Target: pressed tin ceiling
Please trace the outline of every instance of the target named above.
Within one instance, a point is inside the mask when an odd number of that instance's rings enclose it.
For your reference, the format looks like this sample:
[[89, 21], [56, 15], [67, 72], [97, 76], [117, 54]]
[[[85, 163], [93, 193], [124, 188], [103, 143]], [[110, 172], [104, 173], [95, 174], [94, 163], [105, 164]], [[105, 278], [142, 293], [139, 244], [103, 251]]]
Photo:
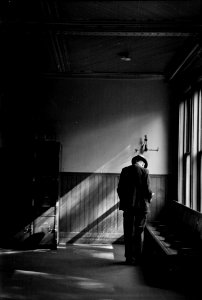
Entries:
[[[176, 1], [172, 0], [148, 1], [74, 1], [60, 0], [20, 0], [3, 1], [1, 12], [1, 34], [9, 49], [14, 46], [16, 53], [16, 57], [20, 57], [23, 61], [45, 76], [83, 77], [134, 78], [171, 79], [194, 72], [201, 73], [201, 19], [202, 8], [201, 1], [195, 0]], [[129, 59], [122, 59], [122, 53], [127, 53]]]

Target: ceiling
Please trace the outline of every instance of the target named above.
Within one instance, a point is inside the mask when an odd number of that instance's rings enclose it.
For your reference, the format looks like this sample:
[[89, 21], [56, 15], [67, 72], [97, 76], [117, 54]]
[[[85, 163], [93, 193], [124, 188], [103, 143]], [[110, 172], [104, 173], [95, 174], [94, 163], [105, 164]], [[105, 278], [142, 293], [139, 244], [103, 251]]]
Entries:
[[140, 1], [89, 1], [47, 0], [1, 0], [0, 31], [3, 48], [1, 56], [5, 71], [9, 69], [16, 75], [20, 72], [25, 74], [29, 69], [44, 76], [69, 77], [122, 78], [137, 78], [174, 80], [195, 74], [200, 75], [202, 70], [201, 47], [202, 13], [202, 0], [188, 0], [180, 1], [176, 0]]

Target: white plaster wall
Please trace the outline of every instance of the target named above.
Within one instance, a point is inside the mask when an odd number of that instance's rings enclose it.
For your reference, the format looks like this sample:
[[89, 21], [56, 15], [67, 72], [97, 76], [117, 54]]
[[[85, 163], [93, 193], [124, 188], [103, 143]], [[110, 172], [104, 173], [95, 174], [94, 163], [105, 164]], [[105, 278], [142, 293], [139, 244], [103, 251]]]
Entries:
[[92, 172], [115, 173], [120, 172], [123, 167], [129, 164], [135, 153], [135, 148], [139, 147], [140, 140], [146, 133], [148, 138], [148, 149], [154, 149], [159, 147], [159, 151], [149, 151], [145, 153], [149, 163], [149, 169], [151, 174], [168, 174], [170, 171], [168, 162], [169, 156], [170, 141], [169, 137], [170, 119], [171, 121], [169, 94], [167, 85], [162, 81], [122, 80], [111, 80], [85, 79], [69, 80], [66, 79], [54, 81], [53, 93], [49, 96], [48, 113], [51, 118], [57, 120], [57, 131], [59, 139], [62, 144], [62, 171], [67, 172]]

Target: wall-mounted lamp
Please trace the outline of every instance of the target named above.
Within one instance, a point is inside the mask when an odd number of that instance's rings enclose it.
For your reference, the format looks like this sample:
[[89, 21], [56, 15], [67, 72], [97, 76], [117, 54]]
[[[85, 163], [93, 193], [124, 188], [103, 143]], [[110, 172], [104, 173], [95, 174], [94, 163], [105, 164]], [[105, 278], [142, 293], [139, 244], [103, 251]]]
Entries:
[[147, 135], [145, 135], [144, 138], [143, 142], [141, 138], [140, 141], [140, 147], [139, 149], [135, 149], [136, 154], [138, 152], [141, 154], [145, 153], [143, 152], [152, 151], [159, 151], [159, 147], [158, 147], [155, 149], [148, 149], [147, 141], [148, 141]]

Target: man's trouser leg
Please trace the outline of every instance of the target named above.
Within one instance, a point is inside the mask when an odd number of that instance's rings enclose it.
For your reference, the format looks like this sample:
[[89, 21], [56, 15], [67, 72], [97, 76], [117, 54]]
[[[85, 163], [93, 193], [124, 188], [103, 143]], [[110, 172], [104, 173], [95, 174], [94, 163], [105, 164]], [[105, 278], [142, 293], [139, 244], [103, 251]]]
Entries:
[[144, 214], [140, 215], [135, 215], [134, 220], [134, 227], [133, 244], [133, 255], [136, 259], [140, 259], [142, 254], [144, 238], [144, 231], [146, 223], [146, 215]]
[[124, 235], [125, 251], [125, 255], [126, 259], [132, 259], [133, 255], [133, 245], [134, 227], [134, 213], [130, 211], [124, 211], [123, 216], [123, 223]]

